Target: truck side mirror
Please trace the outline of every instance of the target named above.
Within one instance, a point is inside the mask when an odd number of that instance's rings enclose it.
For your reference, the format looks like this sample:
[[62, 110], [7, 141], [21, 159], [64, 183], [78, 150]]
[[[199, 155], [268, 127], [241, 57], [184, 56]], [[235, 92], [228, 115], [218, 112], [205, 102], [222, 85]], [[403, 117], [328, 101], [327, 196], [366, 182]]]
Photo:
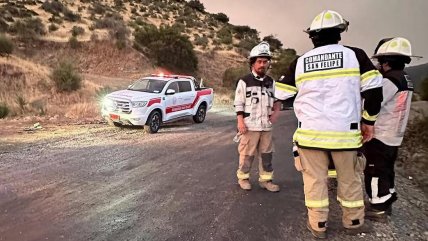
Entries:
[[174, 89], [169, 89], [166, 91], [166, 95], [172, 95], [176, 93]]

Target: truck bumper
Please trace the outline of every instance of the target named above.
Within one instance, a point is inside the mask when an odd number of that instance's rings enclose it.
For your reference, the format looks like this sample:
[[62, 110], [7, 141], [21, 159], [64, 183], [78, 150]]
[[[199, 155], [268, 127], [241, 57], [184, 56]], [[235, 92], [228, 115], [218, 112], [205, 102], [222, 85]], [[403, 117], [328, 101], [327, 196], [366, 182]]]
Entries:
[[127, 125], [142, 126], [146, 123], [148, 116], [144, 115], [136, 115], [132, 113], [131, 114], [121, 113], [112, 112], [104, 110], [102, 110], [102, 117], [107, 121], [111, 121], [122, 124], [123, 125]]

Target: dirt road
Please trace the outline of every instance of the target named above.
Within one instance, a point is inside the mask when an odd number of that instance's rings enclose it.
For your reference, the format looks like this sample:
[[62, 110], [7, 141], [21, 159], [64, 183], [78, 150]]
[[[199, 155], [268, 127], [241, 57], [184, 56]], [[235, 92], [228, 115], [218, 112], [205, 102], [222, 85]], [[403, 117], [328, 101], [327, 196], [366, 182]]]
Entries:
[[[232, 112], [214, 111], [209, 112], [205, 123], [193, 125], [190, 120], [163, 127], [157, 135], [143, 134], [142, 129], [109, 127], [104, 125], [86, 125], [58, 127], [48, 126], [36, 132], [0, 137], [0, 240], [14, 241], [63, 240], [83, 241], [90, 240], [105, 241], [136, 240], [184, 240], [245, 241], [308, 240], [313, 239], [304, 226], [306, 214], [301, 176], [293, 167], [290, 142], [296, 120], [291, 111], [282, 112], [281, 121], [277, 125], [275, 135], [276, 152], [274, 158], [276, 181], [283, 189], [278, 193], [269, 193], [256, 187], [250, 193], [240, 190], [235, 179], [237, 161], [236, 144], [232, 142], [235, 130], [235, 118]], [[350, 238], [343, 233], [340, 222], [339, 208], [332, 195], [332, 207], [330, 225], [330, 240], [425, 240], [428, 236], [426, 226], [426, 205], [421, 203], [424, 225], [418, 226], [421, 219], [415, 216], [416, 230], [397, 235], [398, 227], [394, 227], [394, 219], [390, 225], [379, 224], [375, 227], [382, 231]], [[254, 170], [251, 181], [256, 185], [257, 177]]]

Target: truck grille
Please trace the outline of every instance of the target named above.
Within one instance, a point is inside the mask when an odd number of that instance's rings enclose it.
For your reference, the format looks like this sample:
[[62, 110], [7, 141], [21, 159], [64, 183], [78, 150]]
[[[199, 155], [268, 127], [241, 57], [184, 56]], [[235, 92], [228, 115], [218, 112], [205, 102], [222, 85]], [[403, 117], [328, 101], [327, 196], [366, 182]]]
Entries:
[[131, 112], [130, 103], [126, 101], [115, 101], [116, 105], [117, 112], [118, 111], [120, 111], [124, 113], [129, 113]]
[[115, 100], [111, 100], [111, 102], [107, 105], [105, 107], [108, 111], [112, 111], [116, 112], [127, 113], [127, 114], [131, 113], [130, 101]]

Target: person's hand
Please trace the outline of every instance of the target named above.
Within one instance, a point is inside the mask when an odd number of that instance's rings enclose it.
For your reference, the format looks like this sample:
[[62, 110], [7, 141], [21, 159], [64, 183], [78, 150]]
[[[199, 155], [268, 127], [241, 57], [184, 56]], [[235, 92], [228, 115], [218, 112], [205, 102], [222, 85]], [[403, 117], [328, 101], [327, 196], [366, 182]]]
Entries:
[[272, 124], [276, 123], [279, 117], [279, 111], [274, 111], [270, 116], [270, 117], [269, 119]]
[[247, 132], [247, 128], [244, 122], [245, 121], [240, 121], [238, 120], [237, 128], [238, 128], [239, 133], [244, 134]]
[[365, 143], [369, 141], [373, 138], [374, 134], [374, 126], [372, 125], [368, 125], [363, 123], [361, 127], [361, 130], [363, 138], [363, 143]]

